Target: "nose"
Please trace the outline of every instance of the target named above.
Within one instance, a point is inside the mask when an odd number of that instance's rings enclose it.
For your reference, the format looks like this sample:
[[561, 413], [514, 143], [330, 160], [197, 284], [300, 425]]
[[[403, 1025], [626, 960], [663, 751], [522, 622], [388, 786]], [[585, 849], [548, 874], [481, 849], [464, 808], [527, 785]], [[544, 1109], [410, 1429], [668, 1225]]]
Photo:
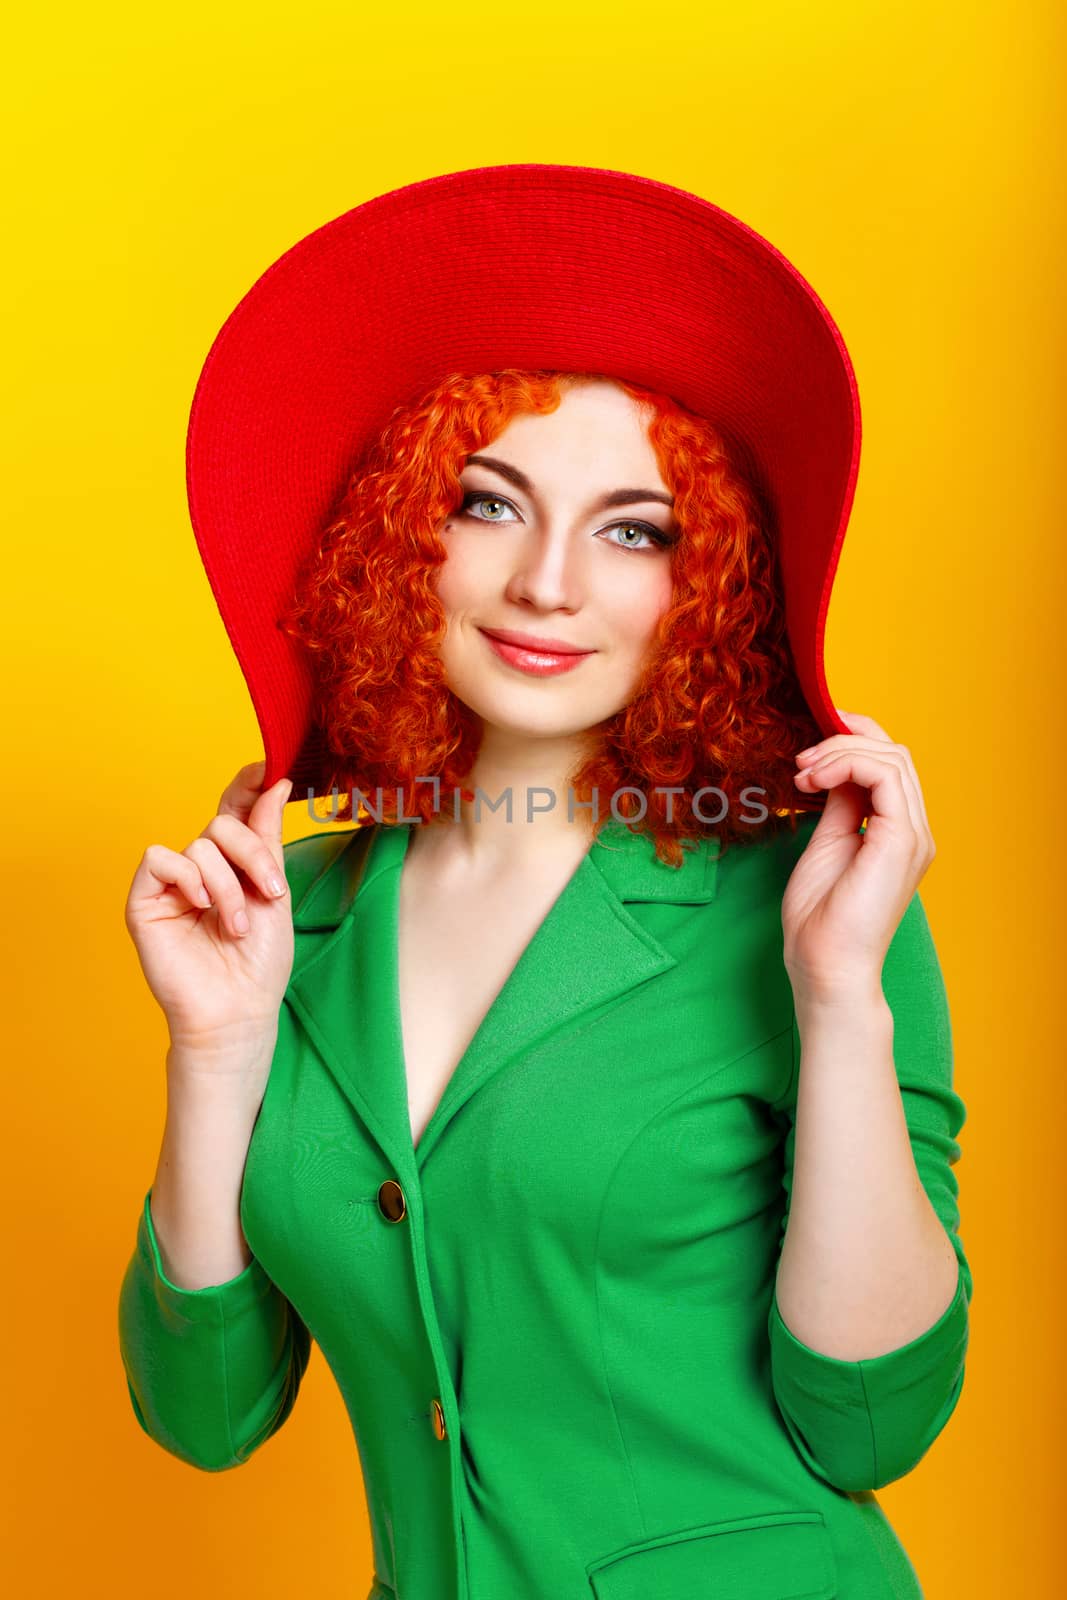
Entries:
[[515, 560], [506, 588], [506, 598], [517, 603], [525, 602], [544, 610], [561, 610], [575, 611], [580, 607], [582, 578], [579, 553], [573, 537], [562, 527], [556, 529], [527, 527], [522, 538], [515, 543]]

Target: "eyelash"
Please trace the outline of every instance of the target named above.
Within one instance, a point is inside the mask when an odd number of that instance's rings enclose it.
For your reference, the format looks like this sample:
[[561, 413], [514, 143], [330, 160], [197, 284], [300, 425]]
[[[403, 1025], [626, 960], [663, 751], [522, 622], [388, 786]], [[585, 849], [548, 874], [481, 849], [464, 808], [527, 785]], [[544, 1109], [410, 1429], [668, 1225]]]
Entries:
[[[674, 545], [675, 539], [654, 526], [634, 519], [609, 524], [609, 528], [624, 527], [635, 527], [646, 533], [658, 548], [668, 548]], [[474, 503], [487, 500], [497, 501], [510, 507], [514, 511], [518, 510], [506, 497], [490, 492], [469, 491], [465, 494], [460, 509], [463, 513], [468, 510]], [[616, 543], [616, 548], [629, 549], [640, 549], [641, 547]], [[474, 519], [491, 523], [494, 519]]]

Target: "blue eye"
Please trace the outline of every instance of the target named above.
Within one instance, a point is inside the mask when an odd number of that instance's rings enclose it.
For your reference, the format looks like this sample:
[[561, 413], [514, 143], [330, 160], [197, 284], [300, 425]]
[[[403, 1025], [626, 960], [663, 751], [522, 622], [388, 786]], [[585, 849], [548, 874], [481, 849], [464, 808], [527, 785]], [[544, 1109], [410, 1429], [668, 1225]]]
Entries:
[[[637, 543], [608, 540], [617, 548], [641, 550], [651, 548], [668, 548], [676, 544], [676, 539], [652, 525], [629, 520], [613, 524], [600, 532], [611, 533], [624, 529], [633, 529], [644, 535], [649, 542], [643, 545]], [[465, 494], [460, 510], [464, 512], [472, 511], [474, 506], [486, 503], [503, 507], [515, 511], [514, 506], [504, 497], [486, 492], [470, 491]], [[478, 515], [474, 519], [489, 522], [500, 522], [506, 519], [495, 516]]]
[[[484, 492], [480, 493], [471, 491], [465, 494], [461, 509], [467, 511], [476, 503], [485, 502], [505, 506], [510, 506], [510, 502], [501, 497]], [[497, 521], [502, 519], [495, 517], [479, 517], [475, 520]]]
[[[610, 533], [625, 529], [632, 529], [643, 535], [652, 542], [654, 546], [665, 547], [675, 542], [658, 529], [640, 522], [628, 521], [614, 524], [604, 531]], [[632, 543], [625, 543], [619, 542], [619, 547], [633, 549], [650, 548]]]

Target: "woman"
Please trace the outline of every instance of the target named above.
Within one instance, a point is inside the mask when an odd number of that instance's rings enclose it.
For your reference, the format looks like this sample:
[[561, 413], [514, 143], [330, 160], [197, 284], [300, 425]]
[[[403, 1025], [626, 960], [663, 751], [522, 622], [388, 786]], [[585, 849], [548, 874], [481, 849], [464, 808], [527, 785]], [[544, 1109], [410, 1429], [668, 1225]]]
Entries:
[[[342, 1387], [360, 1453], [374, 1550], [373, 1600], [743, 1597], [918, 1596], [918, 1581], [873, 1492], [913, 1467], [945, 1426], [962, 1390], [971, 1278], [959, 1237], [954, 1166], [965, 1107], [952, 1088], [948, 1006], [917, 888], [934, 851], [911, 755], [868, 716], [834, 716], [822, 686], [819, 627], [855, 477], [854, 388], [840, 382], [847, 358], [777, 252], [703, 201], [628, 175], [533, 167], [479, 170], [399, 191], [312, 236], [261, 279], [212, 349], [194, 406], [189, 487], [202, 553], [261, 715], [268, 759], [239, 772], [202, 835], [182, 852], [149, 846], [131, 886], [127, 922], [170, 1029], [167, 1129], [120, 1296], [120, 1341], [136, 1417], [163, 1448], [209, 1471], [243, 1463], [289, 1416], [315, 1339]], [[355, 260], [359, 299], [391, 340], [399, 404], [351, 450], [350, 395], [329, 376], [286, 384], [342, 325], [329, 291], [350, 295]], [[483, 211], [498, 236], [499, 366], [477, 366], [484, 318], [456, 359], [456, 319], [495, 301], [483, 257], [447, 258]], [[309, 796], [346, 788], [348, 827], [280, 845], [289, 778], [306, 776]], [[419, 273], [426, 313], [406, 371], [396, 261]], [[329, 519], [311, 489], [345, 442], [358, 467]], [[616, 372], [626, 292], [642, 348], [633, 382]], [[802, 360], [806, 437], [774, 357], [783, 347]], [[688, 375], [695, 347], [715, 376], [715, 397]], [[386, 239], [394, 272], [369, 273], [367, 248]], [[735, 253], [703, 252], [692, 230], [698, 219]], [[693, 305], [685, 338], [675, 296], [688, 271]], [[610, 275], [602, 240], [634, 241]], [[249, 386], [251, 348], [276, 365]], [[367, 383], [381, 366], [354, 338]], [[234, 408], [254, 386], [255, 427]], [[513, 362], [536, 346], [559, 365]], [[249, 579], [253, 548], [274, 570]]]

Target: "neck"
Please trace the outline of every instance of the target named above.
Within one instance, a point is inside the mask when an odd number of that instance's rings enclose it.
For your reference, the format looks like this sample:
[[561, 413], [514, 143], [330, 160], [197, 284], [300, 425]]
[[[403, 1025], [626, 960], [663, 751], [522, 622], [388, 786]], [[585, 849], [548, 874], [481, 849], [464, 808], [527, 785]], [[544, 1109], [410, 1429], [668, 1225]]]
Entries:
[[[485, 727], [476, 761], [462, 787], [474, 791], [474, 800], [442, 796], [442, 827], [416, 830], [450, 839], [450, 847], [474, 862], [535, 867], [538, 862], [586, 851], [592, 840], [595, 821], [591, 807], [579, 805], [571, 787], [571, 777], [590, 748], [588, 734], [540, 739]], [[610, 797], [599, 796], [602, 812]]]

